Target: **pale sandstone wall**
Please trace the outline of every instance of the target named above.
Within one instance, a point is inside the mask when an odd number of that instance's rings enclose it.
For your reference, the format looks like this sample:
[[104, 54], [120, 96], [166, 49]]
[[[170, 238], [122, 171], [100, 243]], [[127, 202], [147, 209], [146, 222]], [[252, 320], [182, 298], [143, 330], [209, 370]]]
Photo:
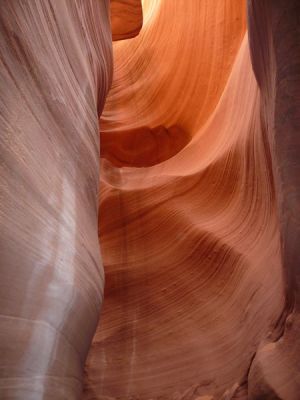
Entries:
[[103, 295], [104, 275], [99, 249], [97, 230], [99, 166], [99, 133], [98, 115], [102, 110], [112, 75], [111, 33], [109, 19], [109, 2], [56, 0], [49, 1], [14, 0], [0, 2], [0, 131], [0, 150], [1, 158], [0, 181], [1, 196], [0, 213], [1, 222], [0, 249], [0, 398], [25, 400], [52, 399], [81, 399], [83, 367], [89, 346], [96, 327]]

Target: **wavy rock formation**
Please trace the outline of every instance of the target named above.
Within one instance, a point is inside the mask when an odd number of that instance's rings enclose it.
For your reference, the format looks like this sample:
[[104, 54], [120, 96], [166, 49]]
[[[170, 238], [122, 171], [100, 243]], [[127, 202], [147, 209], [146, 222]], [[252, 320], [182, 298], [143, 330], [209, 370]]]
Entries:
[[139, 33], [142, 27], [143, 21], [143, 14], [142, 9], [141, 0], [110, 0], [111, 20], [112, 40], [122, 40], [134, 37]]
[[285, 282], [286, 308], [283, 317], [281, 335], [269, 343], [260, 346], [252, 365], [249, 378], [249, 399], [265, 398], [296, 400], [300, 398], [300, 274], [300, 252], [299, 248], [300, 238], [300, 216], [299, 212], [300, 198], [300, 142], [299, 138], [300, 124], [300, 29], [299, 21], [300, 15], [300, 1], [292, 0], [287, 2], [282, 0], [274, 2], [253, 0], [248, 2], [250, 39], [253, 68], [259, 85], [262, 99], [261, 106], [262, 121], [267, 134], [271, 150], [273, 170], [277, 197], [280, 224], [282, 248], [282, 260]]
[[0, 1], [0, 97], [1, 129], [0, 146], [1, 162], [0, 185], [1, 190], [0, 277], [0, 399], [26, 400], [49, 399], [80, 399], [82, 390], [82, 371], [89, 346], [97, 324], [103, 293], [103, 269], [100, 257], [97, 231], [99, 166], [98, 114], [102, 109], [112, 76], [112, 56], [108, 1], [81, 1], [55, 0], [47, 1]]
[[[299, 1], [248, 0], [248, 33], [246, 29], [246, 4], [237, 0], [202, 0], [142, 0], [124, 0], [111, 0], [111, 25], [108, 0], [14, 0], [0, 3], [0, 116], [1, 187], [0, 276], [0, 398], [19, 400], [61, 399], [108, 400], [263, 400], [267, 399], [300, 400], [299, 297], [299, 165], [299, 98], [300, 78]], [[115, 41], [113, 49], [115, 67], [112, 71], [112, 37]], [[101, 149], [99, 145], [99, 117], [101, 113]], [[98, 225], [98, 192], [100, 180], [100, 208]], [[106, 278], [105, 289], [99, 241]], [[99, 319], [104, 289], [105, 299]], [[85, 368], [83, 395], [82, 384], [84, 364]]]
[[[212, 9], [207, 1], [175, 2], [167, 1], [144, 1], [144, 27], [136, 40], [114, 44], [114, 79], [102, 118], [101, 149], [102, 159], [99, 235], [106, 274], [105, 300], [101, 320], [89, 354], [84, 399], [255, 399], [279, 398], [296, 400], [299, 393], [297, 357], [292, 357], [291, 340], [296, 340], [297, 322], [286, 344], [277, 341], [282, 335], [286, 313], [286, 293], [282, 268], [280, 238], [273, 174], [278, 164], [273, 152], [273, 136], [265, 119], [274, 118], [274, 93], [267, 85], [276, 72], [271, 60], [266, 64], [270, 37], [262, 39], [265, 28], [265, 19], [260, 6], [271, 19], [272, 3], [249, 2], [250, 24], [259, 24], [253, 30], [257, 43], [250, 32], [252, 55], [256, 75], [266, 82], [264, 88], [259, 87], [253, 74], [245, 25], [244, 4], [237, 1], [219, 2]], [[172, 148], [173, 131], [182, 133], [180, 138]], [[296, 231], [291, 231], [293, 238], [289, 244], [294, 248], [298, 237]], [[294, 12], [290, 32], [294, 32], [298, 14]], [[292, 195], [293, 211], [300, 200]], [[282, 121], [283, 110], [278, 110], [277, 118]], [[257, 11], [260, 17], [253, 17], [251, 11]], [[290, 58], [295, 70], [298, 62]], [[265, 57], [256, 60], [256, 52]], [[297, 104], [293, 96], [290, 103]]]
[[143, 2], [144, 14], [144, 23], [142, 31], [137, 38], [127, 41], [115, 42], [114, 47], [114, 79], [101, 122], [101, 150], [102, 156], [113, 161], [117, 165], [126, 165], [149, 166], [168, 158], [183, 148], [205, 122], [216, 106], [223, 91], [232, 67], [233, 62], [245, 31], [245, 6], [238, 1], [217, 1], [215, 7], [210, 7], [207, 1], [190, 1], [176, 0], [176, 7], [173, 0], [152, 0]]

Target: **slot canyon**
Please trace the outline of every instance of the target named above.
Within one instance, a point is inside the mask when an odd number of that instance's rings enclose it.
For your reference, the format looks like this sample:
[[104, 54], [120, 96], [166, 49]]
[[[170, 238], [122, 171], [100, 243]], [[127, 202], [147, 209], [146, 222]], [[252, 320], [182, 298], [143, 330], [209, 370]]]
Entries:
[[300, 1], [294, 0], [0, 0], [0, 400], [300, 400]]

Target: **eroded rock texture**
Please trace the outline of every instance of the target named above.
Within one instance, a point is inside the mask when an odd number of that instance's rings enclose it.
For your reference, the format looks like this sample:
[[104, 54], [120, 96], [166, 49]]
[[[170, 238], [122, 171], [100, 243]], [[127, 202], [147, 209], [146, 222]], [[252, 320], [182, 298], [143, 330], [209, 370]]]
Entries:
[[[246, 29], [246, 3], [234, 0], [183, 0], [143, 0], [143, 13], [140, 0], [111, 0], [111, 11], [108, 0], [14, 0], [0, 2], [1, 130], [1, 162], [0, 399], [170, 400], [265, 399], [299, 400], [299, 212], [299, 82], [300, 76], [299, 1], [248, 0], [248, 33]], [[114, 45], [114, 77], [101, 120], [101, 173], [99, 178], [99, 119], [112, 79], [111, 38], [118, 40]], [[104, 277], [99, 251], [99, 239], [106, 278], [101, 320], [97, 327], [103, 292]], [[97, 196], [99, 181], [101, 189], [99, 226]], [[83, 368], [90, 347], [82, 393]]]
[[54, 0], [48, 1], [15, 0], [0, 2], [0, 90], [1, 134], [0, 141], [1, 163], [0, 181], [1, 193], [1, 215], [0, 252], [1, 262], [0, 285], [0, 398], [17, 400], [58, 399], [81, 399], [82, 372], [87, 352], [97, 324], [103, 293], [103, 269], [100, 257], [97, 231], [99, 164], [98, 114], [102, 109], [112, 76], [111, 36], [108, 1], [82, 1]]
[[110, 0], [111, 19], [111, 23], [112, 35], [113, 40], [121, 40], [131, 38], [136, 36], [140, 31], [142, 27], [143, 21], [143, 16], [141, 0]]
[[[292, 58], [299, 44], [297, 33], [298, 7], [278, 2], [249, 2], [250, 37], [253, 63], [258, 85], [252, 69], [245, 23], [245, 4], [238, 1], [218, 1], [211, 8], [208, 1], [165, 1], [144, 1], [144, 28], [134, 41], [117, 43], [114, 48], [115, 75], [102, 120], [102, 159], [99, 233], [106, 274], [105, 300], [101, 320], [88, 357], [85, 399], [205, 399], [299, 399], [299, 385], [297, 322], [295, 312], [286, 319], [291, 303], [286, 301], [286, 294], [297, 291], [296, 273], [288, 272], [293, 285], [286, 290], [284, 270], [297, 270], [298, 211], [297, 138], [286, 142], [285, 136], [298, 132], [297, 105], [299, 69], [298, 58]], [[281, 205], [283, 220], [278, 221], [278, 200]], [[287, 175], [287, 190], [283, 188], [283, 173]], [[281, 54], [275, 59], [276, 48]]]
[[286, 302], [286, 308], [281, 322], [282, 332], [276, 341], [260, 346], [250, 371], [249, 380], [249, 399], [274, 398], [296, 400], [300, 398], [300, 318], [299, 314], [300, 304], [300, 252], [299, 248], [300, 238], [300, 216], [299, 212], [300, 198], [300, 140], [299, 136], [300, 128], [300, 5], [299, 1], [292, 0], [287, 2], [281, 0], [273, 2], [266, 0], [260, 1], [254, 0], [248, 2], [249, 18], [249, 30], [253, 67], [261, 92], [261, 111], [263, 126], [266, 131], [271, 150], [280, 224], [282, 248], [282, 260], [285, 284]]

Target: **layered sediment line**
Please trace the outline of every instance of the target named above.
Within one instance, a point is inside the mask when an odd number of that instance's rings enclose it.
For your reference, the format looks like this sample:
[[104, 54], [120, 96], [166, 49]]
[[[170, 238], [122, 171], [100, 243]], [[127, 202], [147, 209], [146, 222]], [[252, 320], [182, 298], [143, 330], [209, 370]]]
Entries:
[[299, 212], [300, 196], [300, 165], [299, 161], [300, 147], [299, 135], [300, 125], [300, 44], [299, 25], [300, 5], [298, 1], [273, 1], [248, 1], [249, 27], [249, 34], [251, 46], [251, 55], [253, 67], [261, 91], [261, 112], [262, 120], [266, 130], [271, 151], [273, 172], [277, 197], [277, 207], [280, 223], [282, 259], [285, 286], [286, 302], [285, 310], [279, 323], [280, 334], [276, 336], [265, 345], [260, 347], [254, 359], [249, 375], [249, 399], [269, 398], [295, 400], [299, 399], [300, 387], [300, 341], [299, 337], [300, 321], [299, 311], [300, 307], [300, 274], [299, 270], [300, 260], [299, 242], [300, 238], [299, 230], [300, 222]]
[[110, 0], [110, 9], [112, 36], [113, 40], [122, 40], [134, 37], [138, 35], [142, 27], [143, 23], [143, 12], [141, 2], [141, 0]]
[[0, 224], [0, 398], [19, 400], [61, 399], [110, 400], [264, 400], [269, 399], [298, 400], [300, 391], [299, 292], [299, 130], [300, 47], [299, 30], [299, 1], [248, 0], [247, 6], [238, 0], [215, 0], [213, 8], [209, 0], [49, 0], [14, 0], [0, 3]]
[[[163, 18], [171, 8], [171, 2], [151, 2], [144, 1], [144, 26], [139, 36], [132, 42], [117, 43], [114, 48], [115, 72], [113, 84], [102, 118], [103, 134], [99, 234], [106, 275], [105, 299], [101, 320], [89, 354], [84, 398], [89, 400], [122, 398], [155, 399], [247, 399], [256, 381], [248, 388], [248, 377], [258, 350], [280, 334], [280, 321], [285, 309], [285, 292], [281, 257], [280, 236], [272, 167], [272, 151], [268, 132], [261, 116], [262, 98], [252, 67], [242, 5], [237, 2], [220, 3], [212, 12], [207, 2], [176, 2], [176, 29], [172, 30], [171, 19]], [[186, 134], [187, 142], [165, 160], [155, 160], [154, 150], [147, 153], [135, 136], [159, 127], [180, 126]], [[157, 134], [156, 145], [164, 144], [165, 136]]]
[[112, 77], [112, 49], [108, 1], [15, 1], [0, 1], [0, 127], [1, 131], [0, 144], [1, 163], [0, 178], [1, 199], [0, 210], [1, 225], [0, 238], [0, 398], [4, 400], [81, 399], [83, 369], [87, 352], [97, 324], [103, 295], [104, 278], [97, 233], [99, 166], [99, 135], [98, 113], [102, 110]]

